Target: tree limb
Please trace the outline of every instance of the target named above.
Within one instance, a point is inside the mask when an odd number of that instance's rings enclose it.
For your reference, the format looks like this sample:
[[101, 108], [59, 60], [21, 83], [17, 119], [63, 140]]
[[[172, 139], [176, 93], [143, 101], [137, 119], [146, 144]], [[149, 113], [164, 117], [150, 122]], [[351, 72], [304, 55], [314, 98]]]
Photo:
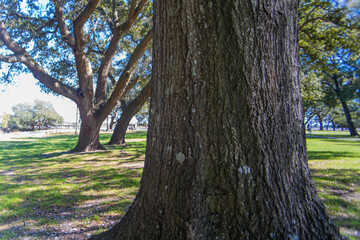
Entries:
[[83, 28], [83, 27], [86, 22], [90, 17], [96, 9], [100, 1], [101, 0], [90, 0], [88, 4], [87, 4], [85, 8], [74, 21], [74, 27], [79, 28], [77, 29]]
[[58, 22], [61, 35], [62, 39], [70, 48], [74, 49], [75, 45], [75, 41], [73, 37], [71, 35], [67, 27], [65, 22], [65, 18], [62, 5], [61, 4], [59, 1], [60, 0], [53, 0], [53, 3], [55, 7], [55, 13], [57, 21]]
[[21, 56], [23, 55], [11, 55], [3, 56], [5, 55], [0, 55], [0, 61], [3, 62], [12, 63], [21, 62], [25, 59]]
[[46, 86], [56, 93], [71, 99], [76, 102], [78, 101], [77, 94], [76, 90], [68, 86], [52, 77], [31, 57], [29, 53], [15, 42], [10, 36], [5, 27], [5, 25], [0, 19], [0, 40], [2, 40], [9, 50], [10, 50], [15, 54], [10, 56], [1, 56], [1, 60], [13, 61], [17, 61], [22, 63], [26, 65], [28, 69], [32, 72], [33, 76]]
[[115, 87], [110, 97], [106, 103], [103, 107], [99, 109], [99, 115], [104, 116], [106, 117], [112, 110], [115, 105], [117, 104], [118, 100], [122, 97], [131, 77], [132, 74], [140, 58], [145, 51], [151, 41], [152, 41], [153, 37], [153, 30], [151, 29], [147, 34], [141, 41], [135, 49], [129, 60], [125, 69], [119, 78]]
[[132, 0], [131, 3], [129, 12], [128, 16], [128, 20], [129, 19], [134, 15], [137, 3], [137, 0]]
[[84, 9], [73, 22], [74, 29], [74, 33], [75, 45], [73, 50], [75, 56], [76, 66], [79, 82], [79, 89], [82, 96], [86, 95], [90, 95], [91, 99], [93, 95], [93, 73], [91, 63], [89, 59], [86, 56], [84, 52], [85, 46], [85, 36], [83, 28], [86, 22], [90, 17], [96, 9], [100, 1], [101, 0], [90, 0]]
[[145, 6], [147, 0], [142, 0], [139, 4], [137, 8], [135, 9], [137, 1], [133, 0], [131, 4], [129, 13], [128, 18], [125, 23], [116, 28], [113, 32], [113, 36], [106, 51], [100, 67], [98, 71], [98, 76], [96, 92], [95, 97], [97, 101], [97, 104], [101, 104], [105, 101], [106, 89], [107, 80], [109, 75], [109, 71], [111, 66], [111, 63], [116, 53], [117, 48], [123, 34], [129, 30]]
[[124, 91], [123, 96], [125, 96], [135, 85], [139, 82], [141, 78], [140, 76], [136, 76], [136, 77], [130, 80]]

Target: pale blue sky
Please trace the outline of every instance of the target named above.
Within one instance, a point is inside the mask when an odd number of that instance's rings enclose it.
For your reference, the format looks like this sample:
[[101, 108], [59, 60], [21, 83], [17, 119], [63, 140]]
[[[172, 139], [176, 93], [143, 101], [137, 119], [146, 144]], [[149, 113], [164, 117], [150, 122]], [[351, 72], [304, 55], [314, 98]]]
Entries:
[[35, 84], [38, 82], [31, 74], [21, 74], [15, 78], [15, 84], [10, 85], [0, 84], [0, 114], [7, 113], [12, 114], [11, 107], [19, 103], [28, 103], [32, 104], [35, 99], [51, 102], [58, 113], [63, 117], [65, 122], [75, 122], [76, 108], [76, 104], [70, 100], [66, 98], [49, 94], [42, 93], [39, 86]]

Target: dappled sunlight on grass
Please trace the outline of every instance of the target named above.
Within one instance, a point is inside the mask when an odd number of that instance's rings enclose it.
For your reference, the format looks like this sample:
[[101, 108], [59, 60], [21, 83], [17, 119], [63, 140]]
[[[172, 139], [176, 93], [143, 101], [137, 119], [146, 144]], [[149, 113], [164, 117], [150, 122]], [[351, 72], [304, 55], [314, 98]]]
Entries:
[[[340, 228], [341, 232], [351, 239], [360, 239], [360, 140], [330, 139], [321, 137], [319, 138], [307, 138], [309, 163], [313, 179], [316, 185], [318, 196], [322, 199], [331, 218]], [[326, 133], [332, 137], [337, 136]]]
[[[142, 171], [146, 143], [145, 139], [133, 143], [129, 142], [127, 146], [110, 146], [107, 151], [79, 154], [67, 152], [76, 144], [77, 136], [71, 135], [59, 135], [45, 138], [34, 138], [29, 141], [18, 140], [20, 141], [0, 142], [0, 217], [0, 238], [23, 238], [31, 236], [51, 238], [51, 236], [81, 236], [86, 238], [100, 229], [108, 228], [120, 219], [132, 202], [138, 190]], [[105, 134], [101, 136], [101, 142], [106, 143], [109, 139], [111, 134]], [[131, 134], [132, 138], [138, 138], [145, 133]]]

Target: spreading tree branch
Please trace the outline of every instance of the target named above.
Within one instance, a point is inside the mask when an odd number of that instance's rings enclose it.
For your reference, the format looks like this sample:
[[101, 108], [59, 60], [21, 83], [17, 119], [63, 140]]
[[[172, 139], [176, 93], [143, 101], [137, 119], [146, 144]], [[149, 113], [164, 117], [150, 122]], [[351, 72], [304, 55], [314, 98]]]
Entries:
[[135, 49], [128, 62], [125, 68], [125, 69], [119, 78], [115, 87], [110, 97], [106, 103], [99, 110], [98, 114], [106, 117], [112, 110], [113, 106], [115, 106], [120, 98], [122, 97], [132, 75], [139, 60], [152, 40], [153, 38], [153, 33], [152, 28], [147, 34], [141, 41]]
[[86, 56], [84, 52], [85, 46], [85, 36], [83, 28], [86, 22], [90, 17], [96, 9], [100, 1], [101, 0], [90, 0], [84, 9], [73, 22], [74, 30], [75, 47], [74, 50], [75, 59], [79, 82], [79, 91], [80, 89], [79, 95], [82, 96], [88, 95], [93, 96], [93, 73], [91, 63], [89, 59]]
[[23, 55], [11, 55], [3, 56], [5, 55], [0, 55], [0, 61], [3, 62], [12, 63], [21, 62], [25, 59], [21, 56]]
[[0, 60], [6, 62], [15, 61], [20, 62], [26, 65], [28, 69], [32, 72], [33, 76], [46, 86], [56, 93], [71, 99], [76, 102], [78, 101], [77, 94], [76, 96], [76, 91], [72, 88], [59, 81], [48, 74], [46, 72], [30, 55], [29, 53], [15, 42], [11, 37], [7, 31], [4, 24], [0, 19], [0, 38], [10, 51], [11, 50], [15, 55], [5, 56], [1, 56]]
[[53, 3], [55, 7], [55, 11], [56, 17], [61, 35], [62, 39], [70, 48], [74, 49], [75, 45], [75, 41], [73, 37], [71, 35], [66, 25], [64, 12], [63, 11], [63, 7], [60, 2], [59, 0], [53, 0]]
[[129, 30], [134, 23], [138, 16], [142, 11], [146, 4], [147, 0], [142, 0], [139, 4], [135, 9], [137, 1], [133, 0], [130, 7], [128, 18], [125, 23], [116, 28], [113, 32], [113, 36], [106, 51], [100, 67], [98, 71], [98, 78], [96, 92], [96, 96], [97, 104], [101, 104], [105, 101], [107, 80], [109, 75], [109, 71], [111, 66], [111, 63], [116, 53], [117, 48], [123, 34]]

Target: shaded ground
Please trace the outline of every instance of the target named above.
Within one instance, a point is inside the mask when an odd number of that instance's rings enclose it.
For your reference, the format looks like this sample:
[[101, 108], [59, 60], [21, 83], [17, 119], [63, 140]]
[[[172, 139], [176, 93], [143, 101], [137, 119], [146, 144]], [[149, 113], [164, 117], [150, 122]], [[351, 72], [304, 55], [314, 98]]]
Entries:
[[128, 139], [128, 146], [121, 146], [109, 147], [109, 151], [81, 154], [68, 154], [63, 151], [76, 141], [76, 136], [57, 136], [40, 139], [30, 139], [7, 142], [0, 142], [0, 239], [87, 239], [92, 235], [106, 230], [120, 220], [132, 202], [137, 192], [144, 162], [145, 139]]
[[[0, 239], [88, 239], [91, 235], [99, 233], [107, 229], [120, 220], [132, 202], [138, 190], [144, 159], [146, 133], [136, 133], [127, 137], [128, 146], [108, 146], [108, 151], [80, 154], [69, 154], [64, 152], [76, 144], [77, 135], [38, 138], [16, 139], [9, 141], [0, 141]], [[327, 138], [310, 138], [308, 142], [309, 163], [319, 196], [323, 201], [331, 218], [340, 228], [342, 233], [351, 239], [360, 239], [360, 142], [356, 141]], [[111, 135], [102, 135], [102, 142], [106, 143]]]

